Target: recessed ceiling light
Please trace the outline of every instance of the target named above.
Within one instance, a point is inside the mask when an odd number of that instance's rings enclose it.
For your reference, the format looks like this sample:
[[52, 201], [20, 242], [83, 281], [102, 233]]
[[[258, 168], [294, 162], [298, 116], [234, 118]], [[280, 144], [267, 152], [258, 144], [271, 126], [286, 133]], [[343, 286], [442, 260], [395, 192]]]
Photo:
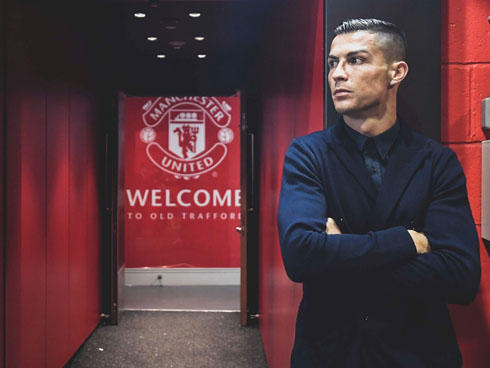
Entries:
[[189, 16], [195, 18], [202, 16], [200, 15], [202, 14], [197, 12], [196, 12], [189, 13]]
[[181, 46], [185, 45], [185, 41], [171, 41], [170, 40], [169, 45], [174, 46]]
[[150, 41], [156, 41], [157, 39], [157, 37], [153, 36], [147, 37], [147, 40]]
[[196, 36], [194, 39], [198, 41], [203, 41], [205, 38], [206, 37], [200, 36]]
[[157, 58], [162, 59], [166, 57], [166, 55], [164, 54], [159, 54], [158, 53]]
[[198, 58], [203, 59], [207, 57], [207, 55], [203, 54], [198, 54], [198, 56], [197, 54]]
[[134, 16], [138, 18], [142, 18], [146, 17], [146, 14], [144, 13], [134, 13]]

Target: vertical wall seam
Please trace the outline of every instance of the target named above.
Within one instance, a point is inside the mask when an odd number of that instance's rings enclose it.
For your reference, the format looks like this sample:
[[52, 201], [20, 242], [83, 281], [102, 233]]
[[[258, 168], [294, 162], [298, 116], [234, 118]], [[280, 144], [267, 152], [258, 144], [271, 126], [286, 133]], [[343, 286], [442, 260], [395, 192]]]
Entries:
[[46, 89], [45, 96], [45, 164], [45, 186], [44, 190], [45, 200], [45, 206], [44, 210], [45, 214], [45, 221], [44, 225], [45, 229], [44, 237], [45, 263], [45, 312], [44, 310], [45, 318], [44, 330], [45, 336], [44, 346], [45, 354], [45, 367], [48, 367], [48, 219], [49, 221], [48, 214], [48, 124], [49, 126], [48, 117], [48, 89]]
[[[88, 115], [89, 110], [88, 105], [90, 103], [90, 99], [86, 96], [84, 96], [87, 100], [86, 99], [85, 112], [85, 135], [86, 133], [85, 142], [86, 153], [85, 156], [85, 165], [86, 187], [86, 206], [85, 210], [86, 222], [86, 230], [85, 247], [88, 251], [91, 246], [89, 239], [89, 207], [90, 202], [89, 199], [89, 180], [90, 182], [89, 173], [89, 122], [90, 118]], [[90, 262], [89, 257], [91, 253], [87, 251], [86, 256], [86, 263], [85, 267], [86, 273], [85, 279], [86, 291], [86, 306], [85, 317], [90, 322], [89, 293], [90, 288], [89, 281], [89, 266]]]
[[467, 129], [466, 136], [471, 140], [469, 141], [473, 141], [472, 132], [472, 119], [473, 121], [472, 112], [472, 96], [471, 89], [473, 78], [473, 69], [474, 71], [473, 65], [469, 65], [469, 75], [467, 88], [468, 94], [468, 98], [469, 102], [467, 110], [467, 115], [469, 118], [469, 124], [466, 124]]
[[64, 238], [65, 243], [63, 244], [64, 254], [66, 256], [64, 265], [66, 272], [66, 281], [64, 285], [66, 296], [63, 306], [66, 312], [65, 321], [66, 333], [63, 335], [66, 340], [65, 347], [63, 351], [63, 358], [67, 358], [66, 354], [70, 351], [70, 287], [70, 235], [69, 231], [70, 221], [70, 163], [70, 95], [68, 86], [63, 85], [63, 96], [66, 98], [62, 101], [65, 105], [65, 114], [58, 124], [66, 124], [67, 128], [66, 133], [67, 137], [66, 146], [63, 146], [63, 155], [65, 155], [67, 162], [65, 168], [66, 169], [67, 187], [65, 195], [66, 205], [64, 208], [67, 212], [66, 233], [66, 238]]
[[7, 237], [6, 232], [7, 228], [6, 213], [7, 183], [7, 149], [6, 145], [7, 141], [6, 137], [7, 133], [7, 81], [6, 52], [7, 48], [6, 45], [7, 41], [6, 32], [6, 8], [5, 1], [2, 1], [0, 6], [1, 20], [0, 18], [2, 39], [1, 43], [2, 51], [1, 49], [2, 85], [2, 99], [3, 109], [1, 119], [3, 119], [3, 123], [2, 150], [3, 158], [0, 162], [3, 175], [3, 186], [1, 195], [3, 200], [3, 203], [1, 211], [3, 212], [2, 227], [2, 240], [3, 244], [2, 255], [3, 259], [2, 272], [2, 294], [1, 298], [2, 308], [2, 329], [0, 332], [2, 335], [2, 359], [1, 363], [4, 368], [6, 365], [6, 307], [5, 303], [6, 299], [6, 277]]
[[68, 245], [67, 243], [68, 269], [67, 279], [68, 281], [67, 285], [68, 287], [67, 294], [68, 304], [67, 302], [68, 312], [68, 344], [69, 348], [71, 347], [72, 335], [72, 328], [71, 297], [71, 234], [71, 192], [71, 90], [70, 86], [67, 87], [68, 107], [68, 118], [67, 122], [68, 126], [68, 137], [67, 141], [68, 151], [68, 187], [67, 194], [68, 212], [67, 217], [68, 221]]

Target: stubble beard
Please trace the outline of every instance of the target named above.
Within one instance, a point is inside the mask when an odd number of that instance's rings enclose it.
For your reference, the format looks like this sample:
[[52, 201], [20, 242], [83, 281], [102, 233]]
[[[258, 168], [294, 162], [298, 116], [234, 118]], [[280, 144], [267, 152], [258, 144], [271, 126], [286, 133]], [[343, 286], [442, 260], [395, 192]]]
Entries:
[[377, 101], [373, 101], [364, 105], [358, 106], [350, 106], [342, 107], [341, 104], [334, 104], [335, 110], [341, 115], [350, 117], [355, 119], [364, 118], [368, 115], [370, 110], [374, 111], [380, 103]]

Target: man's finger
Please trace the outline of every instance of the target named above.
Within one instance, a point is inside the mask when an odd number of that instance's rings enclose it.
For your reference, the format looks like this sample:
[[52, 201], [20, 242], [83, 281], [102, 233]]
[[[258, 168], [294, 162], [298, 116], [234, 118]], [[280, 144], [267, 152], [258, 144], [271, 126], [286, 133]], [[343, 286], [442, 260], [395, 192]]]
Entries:
[[341, 232], [334, 219], [329, 217], [328, 216], [326, 224], [326, 228], [325, 232], [328, 234], [341, 234]]

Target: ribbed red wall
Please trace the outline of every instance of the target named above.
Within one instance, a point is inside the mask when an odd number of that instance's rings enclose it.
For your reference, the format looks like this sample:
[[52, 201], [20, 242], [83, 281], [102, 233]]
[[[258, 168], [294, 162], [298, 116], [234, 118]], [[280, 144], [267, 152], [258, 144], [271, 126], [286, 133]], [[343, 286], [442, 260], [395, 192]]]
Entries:
[[262, 100], [261, 164], [260, 177], [260, 232], [259, 301], [260, 327], [268, 363], [271, 368], [283, 368], [288, 366], [294, 334], [294, 326], [298, 303], [302, 295], [301, 286], [293, 283], [287, 278], [281, 258], [278, 239], [276, 217], [283, 159], [286, 150], [292, 138], [323, 128], [323, 0], [289, 1], [283, 3], [276, 9], [280, 12], [265, 32], [267, 36], [265, 41], [261, 96]]
[[[485, 135], [481, 127], [481, 100], [490, 96], [490, 25], [488, 19], [490, 15], [490, 2], [486, 0], [442, 0], [442, 7], [442, 137], [442, 141], [456, 151], [466, 173], [469, 198], [478, 230], [481, 231], [481, 140], [490, 139], [490, 134]], [[451, 311], [461, 350], [463, 354], [465, 368], [481, 368], [488, 367], [490, 360], [490, 264], [489, 256], [482, 243], [481, 250], [482, 277], [480, 290], [474, 303], [468, 307], [451, 306]]]
[[98, 182], [99, 178], [95, 105], [95, 85], [89, 82], [93, 77], [93, 73], [84, 62], [85, 45], [62, 16], [48, 10], [44, 6], [26, 5], [22, 2], [10, 1], [7, 7], [6, 111], [7, 179], [6, 217], [7, 225], [6, 303], [5, 307], [6, 319], [6, 367], [60, 367], [64, 365], [98, 324], [100, 312], [100, 253], [101, 245]]

